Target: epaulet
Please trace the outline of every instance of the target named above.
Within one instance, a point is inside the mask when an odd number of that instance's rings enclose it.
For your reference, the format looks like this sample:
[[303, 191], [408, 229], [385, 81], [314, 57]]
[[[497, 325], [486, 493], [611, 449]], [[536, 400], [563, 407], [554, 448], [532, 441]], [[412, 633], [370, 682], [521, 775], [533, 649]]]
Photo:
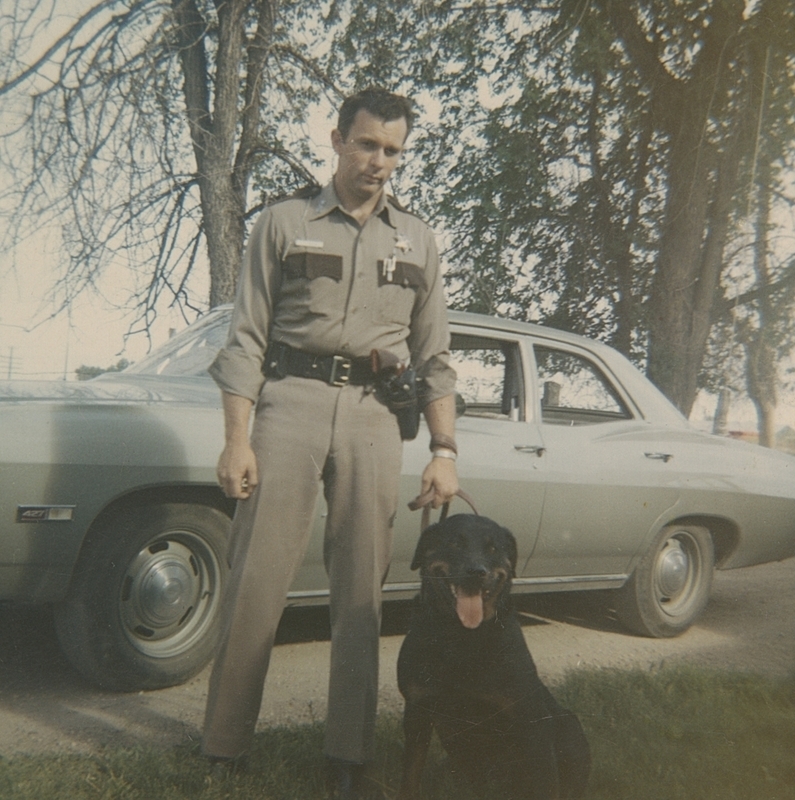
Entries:
[[388, 203], [399, 211], [416, 217], [420, 219], [419, 215], [404, 206], [392, 195], [387, 194], [386, 198]]
[[319, 195], [322, 190], [322, 186], [315, 184], [311, 184], [304, 187], [300, 188], [289, 194], [278, 197], [268, 205], [273, 205], [287, 200], [298, 199], [311, 199]]
[[407, 213], [412, 213], [408, 209], [403, 206], [393, 195], [387, 193], [386, 197], [387, 201], [398, 210]]

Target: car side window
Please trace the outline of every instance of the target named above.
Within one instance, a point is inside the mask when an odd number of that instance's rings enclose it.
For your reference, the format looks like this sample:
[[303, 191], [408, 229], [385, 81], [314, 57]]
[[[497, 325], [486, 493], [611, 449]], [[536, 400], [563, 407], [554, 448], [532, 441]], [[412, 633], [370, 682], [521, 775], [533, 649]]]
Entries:
[[632, 418], [632, 415], [618, 393], [598, 366], [581, 355], [561, 350], [535, 345], [534, 350], [537, 372], [538, 386], [541, 393], [541, 418], [543, 423], [574, 425], [592, 424]]
[[457, 374], [456, 390], [465, 403], [464, 416], [516, 421], [524, 418], [525, 401], [520, 358], [518, 345], [514, 342], [472, 335], [453, 334], [451, 346], [451, 363]]

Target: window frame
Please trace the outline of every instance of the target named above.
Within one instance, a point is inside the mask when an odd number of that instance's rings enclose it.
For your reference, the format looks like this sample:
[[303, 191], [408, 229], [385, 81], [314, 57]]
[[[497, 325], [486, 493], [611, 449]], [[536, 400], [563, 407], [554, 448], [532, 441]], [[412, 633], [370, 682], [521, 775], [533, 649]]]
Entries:
[[[607, 424], [613, 422], [636, 422], [644, 419], [643, 414], [624, 389], [621, 383], [603, 359], [596, 353], [585, 348], [550, 338], [530, 337], [528, 343], [528, 359], [531, 365], [529, 375], [533, 395], [534, 415], [540, 424], [560, 426], [567, 425], [575, 426]], [[560, 352], [580, 359], [588, 363], [608, 386], [617, 400], [623, 405], [627, 412], [627, 417], [607, 412], [601, 414], [597, 411], [582, 411], [582, 421], [578, 422], [574, 419], [554, 421], [544, 418], [542, 401], [544, 388], [539, 379], [539, 367], [535, 351], [536, 347]], [[576, 410], [572, 410], [571, 416], [574, 417]]]
[[[535, 407], [532, 401], [532, 389], [527, 379], [530, 374], [527, 356], [527, 349], [523, 338], [488, 329], [473, 329], [451, 324], [451, 358], [456, 351], [465, 348], [454, 348], [453, 345], [457, 339], [468, 339], [478, 342], [492, 342], [504, 352], [506, 357], [505, 372], [503, 379], [503, 394], [506, 390], [506, 380], [511, 357], [508, 352], [513, 351], [513, 366], [516, 372], [516, 381], [519, 392], [516, 418], [511, 417], [510, 411], [506, 416], [479, 414], [469, 414], [465, 413], [461, 416], [470, 419], [490, 420], [498, 422], [524, 422], [535, 419], [533, 412]], [[493, 349], [485, 347], [481, 349]]]

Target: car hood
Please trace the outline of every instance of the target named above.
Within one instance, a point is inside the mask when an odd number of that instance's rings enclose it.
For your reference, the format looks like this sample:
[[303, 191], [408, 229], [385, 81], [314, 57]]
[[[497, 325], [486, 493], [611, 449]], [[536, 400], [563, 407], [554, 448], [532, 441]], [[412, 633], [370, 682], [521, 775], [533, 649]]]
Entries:
[[101, 376], [93, 380], [73, 382], [63, 381], [0, 381], [0, 403], [15, 402], [48, 402], [81, 404], [88, 403], [157, 403], [220, 404], [219, 392], [214, 383], [207, 377], [173, 378], [135, 374], [129, 376], [115, 375], [111, 377]]

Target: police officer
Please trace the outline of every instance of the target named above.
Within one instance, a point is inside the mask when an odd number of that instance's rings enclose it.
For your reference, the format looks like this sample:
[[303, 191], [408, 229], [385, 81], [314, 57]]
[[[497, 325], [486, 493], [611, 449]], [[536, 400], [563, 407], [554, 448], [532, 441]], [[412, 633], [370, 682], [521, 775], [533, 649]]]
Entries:
[[422, 379], [420, 399], [431, 435], [432, 457], [422, 476], [421, 494], [430, 492], [437, 508], [456, 493], [454, 372], [449, 365], [449, 329], [436, 247], [431, 229], [385, 194], [385, 186], [398, 162], [414, 119], [409, 100], [379, 89], [367, 89], [344, 101], [331, 141], [339, 162], [331, 183], [271, 205], [255, 223], [245, 255], [229, 336], [210, 371], [222, 391], [227, 442], [218, 462], [218, 480], [227, 495], [238, 500], [230, 551], [231, 576], [223, 610], [224, 627], [210, 682], [203, 740], [204, 754], [232, 764], [246, 752], [254, 732], [272, 645], [288, 590], [306, 550], [320, 483], [328, 504], [323, 555], [330, 582], [331, 662], [325, 744], [330, 798], [370, 797], [363, 766], [372, 759], [377, 696], [381, 590], [389, 564], [393, 520], [396, 514], [402, 447], [397, 418], [384, 403], [374, 378], [371, 356], [373, 349], [413, 366]]

